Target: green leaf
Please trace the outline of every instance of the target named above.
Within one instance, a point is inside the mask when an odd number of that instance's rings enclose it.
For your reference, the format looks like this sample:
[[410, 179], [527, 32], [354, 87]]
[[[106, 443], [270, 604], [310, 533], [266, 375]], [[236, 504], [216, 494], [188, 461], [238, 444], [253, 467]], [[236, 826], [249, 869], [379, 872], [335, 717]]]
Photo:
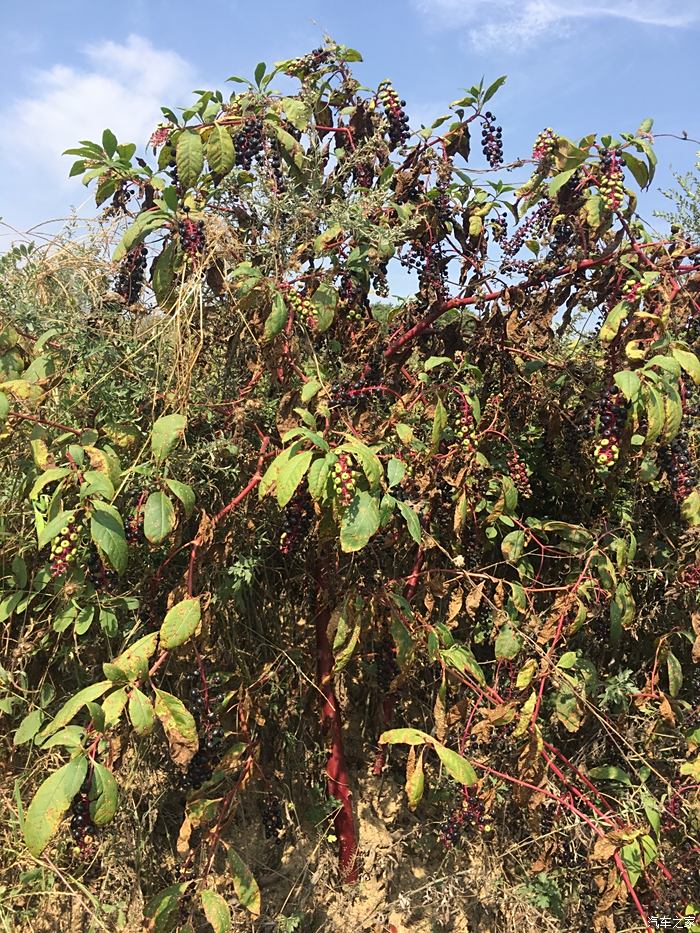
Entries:
[[144, 676], [148, 670], [149, 660], [154, 653], [158, 643], [158, 632], [151, 632], [136, 641], [112, 662], [103, 662], [103, 672], [110, 681], [121, 681], [132, 682]]
[[204, 163], [204, 156], [201, 136], [195, 132], [185, 130], [180, 134], [176, 148], [176, 159], [178, 178], [180, 182], [185, 189], [194, 187], [202, 171]]
[[106, 500], [110, 500], [114, 498], [115, 490], [110, 478], [102, 472], [97, 470], [87, 470], [83, 475], [83, 482], [81, 485], [80, 494], [81, 498], [99, 496]]
[[314, 460], [308, 472], [307, 481], [309, 492], [313, 499], [317, 501], [321, 500], [325, 495], [328, 479], [330, 474], [331, 462], [334, 458], [331, 455], [326, 457]]
[[191, 486], [173, 479], [166, 479], [165, 482], [168, 487], [179, 500], [183, 506], [185, 517], [190, 517], [194, 509], [195, 503], [195, 495]]
[[85, 729], [81, 726], [72, 725], [60, 730], [41, 743], [42, 751], [55, 746], [59, 746], [76, 749], [81, 747], [85, 734]]
[[0, 423], [4, 423], [9, 413], [10, 408], [10, 404], [8, 396], [4, 392], [0, 392]]
[[511, 660], [515, 658], [521, 649], [521, 641], [511, 626], [506, 623], [501, 628], [495, 641], [495, 654], [497, 659], [504, 659]]
[[87, 772], [87, 759], [83, 756], [79, 756], [63, 766], [44, 781], [37, 791], [25, 815], [23, 830], [23, 835], [28, 849], [35, 856], [39, 856], [57, 831], [74, 797], [79, 791]]
[[172, 501], [161, 491], [157, 491], [150, 494], [146, 502], [143, 512], [144, 523], [143, 528], [144, 534], [148, 541], [154, 544], [160, 544], [169, 536], [176, 526], [176, 516]]
[[314, 455], [314, 451], [304, 451], [292, 456], [282, 464], [277, 477], [276, 486], [276, 496], [278, 504], [282, 507], [286, 506], [294, 495], [301, 481], [309, 468]]
[[256, 66], [254, 74], [254, 79], [259, 88], [263, 78], [265, 74], [266, 68], [266, 62], [259, 62]]
[[403, 461], [392, 457], [389, 461], [387, 467], [387, 473], [388, 487], [392, 488], [400, 483], [406, 474], [406, 466]]
[[149, 900], [144, 907], [144, 917], [150, 922], [145, 926], [149, 933], [172, 933], [178, 925], [179, 908], [180, 898], [189, 886], [191, 882], [184, 882], [165, 888]]
[[363, 471], [367, 479], [370, 489], [374, 491], [379, 487], [383, 474], [383, 470], [381, 462], [378, 456], [366, 445], [358, 441], [353, 441], [352, 443], [341, 445], [337, 450], [350, 452], [356, 459], [360, 461]]
[[315, 380], [310, 380], [302, 386], [301, 396], [301, 400], [303, 403], [307, 403], [316, 396], [321, 387], [321, 383]]
[[516, 561], [521, 557], [524, 552], [525, 538], [525, 533], [521, 530], [517, 530], [507, 534], [501, 543], [501, 550], [505, 560], [512, 562]]
[[668, 651], [666, 659], [669, 687], [669, 693], [672, 698], [676, 698], [680, 692], [683, 682], [683, 673], [681, 664], [675, 655], [672, 651]]
[[22, 720], [13, 737], [13, 744], [17, 746], [25, 744], [33, 739], [39, 730], [43, 719], [43, 713], [41, 709], [35, 709], [27, 714]]
[[261, 897], [258, 885], [250, 870], [234, 849], [229, 848], [227, 855], [228, 863], [232, 876], [235, 893], [243, 907], [249, 911], [255, 918], [261, 914]]
[[127, 692], [125, 687], [119, 687], [107, 696], [103, 701], [101, 711], [103, 715], [104, 722], [100, 731], [111, 728], [117, 724], [126, 705], [127, 699]]
[[112, 158], [115, 154], [117, 150], [117, 138], [111, 130], [105, 129], [102, 135], [102, 146], [109, 158]]
[[622, 151], [622, 158], [625, 164], [629, 169], [637, 182], [640, 188], [645, 189], [649, 182], [649, 171], [646, 164], [632, 155], [629, 151]]
[[330, 327], [333, 321], [338, 301], [338, 292], [329, 285], [325, 283], [321, 283], [314, 293], [311, 299], [311, 303], [315, 310], [316, 316], [316, 325], [315, 329], [317, 333], [323, 333]]
[[700, 526], [700, 491], [696, 488], [685, 498], [681, 504], [681, 514], [687, 524], [692, 527]]
[[113, 255], [113, 260], [117, 262], [121, 261], [127, 253], [146, 238], [148, 234], [168, 223], [170, 217], [164, 211], [157, 209], [150, 209], [139, 214], [131, 225], [125, 232]]
[[624, 784], [628, 786], [632, 786], [632, 782], [627, 772], [615, 766], [600, 766], [589, 769], [587, 776], [594, 780], [609, 780]]
[[397, 499], [397, 506], [403, 517], [406, 523], [410, 536], [417, 544], [421, 544], [422, 538], [420, 519], [415, 510], [407, 503]]
[[116, 812], [118, 801], [118, 793], [116, 781], [112, 773], [105, 767], [98, 762], [93, 762], [92, 782], [89, 794], [90, 804], [90, 815], [93, 822], [96, 826], [103, 826], [110, 822]]
[[614, 374], [614, 381], [628, 401], [634, 402], [639, 395], [641, 387], [641, 382], [639, 378], [634, 372], [628, 371], [621, 371]]
[[352, 501], [344, 511], [342, 517], [340, 531], [340, 542], [342, 551], [349, 553], [362, 550], [379, 528], [380, 522], [380, 515], [377, 502], [367, 491], [360, 491], [354, 497]]
[[[423, 796], [425, 785], [425, 778], [423, 764], [423, 749], [421, 749], [409, 773], [407, 764], [407, 778], [405, 788], [408, 800], [408, 806], [411, 811], [415, 811]], [[409, 765], [411, 760], [409, 755]]]
[[88, 703], [102, 696], [113, 685], [109, 679], [91, 685], [81, 690], [67, 701], [48, 725], [37, 736], [37, 741], [42, 741], [69, 723], [78, 712]]
[[415, 746], [425, 744], [430, 744], [433, 740], [429, 734], [413, 728], [397, 728], [391, 730], [385, 731], [378, 739], [379, 744], [405, 744]]
[[281, 102], [284, 108], [284, 111], [289, 122], [297, 129], [302, 131], [307, 128], [311, 115], [311, 108], [303, 101], [298, 98], [290, 97], [284, 97]]
[[504, 84], [508, 77], [504, 75], [496, 79], [485, 91], [482, 98], [482, 104], [487, 103]]
[[212, 927], [215, 933], [228, 933], [231, 928], [231, 914], [229, 906], [222, 896], [213, 891], [205, 889], [200, 892], [203, 910], [207, 920]]
[[161, 462], [166, 459], [184, 435], [187, 422], [186, 416], [179, 414], [172, 414], [159, 417], [154, 423], [151, 434], [151, 449], [156, 461]]
[[646, 443], [649, 447], [660, 435], [665, 423], [665, 410], [663, 397], [657, 389], [645, 383], [644, 389], [647, 423]]
[[578, 167], [575, 167], [559, 173], [549, 184], [548, 191], [550, 197], [552, 197], [573, 177], [576, 172]]
[[192, 715], [178, 698], [164, 691], [154, 688], [156, 697], [155, 704], [155, 713], [163, 726], [170, 748], [171, 757], [176, 764], [181, 765], [187, 764], [197, 752], [199, 743], [196, 723]]
[[173, 240], [165, 245], [155, 262], [152, 273], [152, 286], [156, 299], [161, 306], [167, 309], [174, 303], [176, 279], [175, 275], [178, 252], [177, 244]]
[[64, 511], [60, 512], [56, 517], [46, 524], [38, 536], [38, 549], [40, 550], [48, 544], [52, 539], [58, 535], [63, 527], [73, 522], [75, 514], [74, 510]]
[[207, 161], [210, 168], [217, 175], [223, 177], [227, 175], [233, 167], [235, 159], [235, 152], [232, 138], [228, 130], [219, 124], [214, 124], [207, 140], [206, 153]]
[[616, 337], [623, 321], [631, 313], [632, 309], [628, 302], [623, 300], [613, 307], [607, 316], [599, 332], [599, 340], [603, 343], [608, 343]]
[[170, 649], [180, 646], [190, 639], [195, 632], [201, 620], [201, 614], [200, 597], [187, 598], [173, 606], [167, 613], [160, 629], [160, 646], [165, 649]]
[[136, 688], [133, 688], [129, 697], [128, 708], [128, 714], [135, 732], [140, 736], [144, 736], [148, 735], [152, 732], [155, 722], [155, 714], [153, 705], [146, 695]]
[[700, 361], [695, 353], [683, 349], [679, 347], [672, 347], [671, 351], [673, 356], [684, 370], [686, 371], [695, 384], [700, 384]]
[[448, 420], [447, 412], [442, 400], [438, 398], [433, 419], [431, 440], [432, 450], [435, 453], [438, 449], [443, 432], [447, 426]]
[[459, 754], [435, 741], [431, 740], [434, 748], [446, 770], [457, 781], [465, 786], [469, 786], [475, 783], [477, 779], [476, 773], [468, 761]]
[[114, 570], [121, 575], [126, 569], [128, 561], [128, 546], [125, 538], [122, 520], [118, 510], [113, 506], [106, 503], [94, 502], [95, 507], [91, 519], [91, 538]]
[[63, 478], [71, 472], [69, 467], [55, 467], [47, 470], [38, 477], [32, 486], [28, 496], [29, 500], [35, 500], [43, 488], [47, 485]]
[[289, 309], [282, 295], [277, 291], [272, 298], [272, 309], [265, 322], [264, 329], [264, 336], [265, 340], [269, 340], [281, 332], [286, 324], [289, 316]]
[[449, 666], [461, 673], [469, 673], [480, 683], [485, 683], [485, 677], [481, 668], [471, 650], [467, 646], [456, 644], [440, 651], [440, 655], [443, 661]]

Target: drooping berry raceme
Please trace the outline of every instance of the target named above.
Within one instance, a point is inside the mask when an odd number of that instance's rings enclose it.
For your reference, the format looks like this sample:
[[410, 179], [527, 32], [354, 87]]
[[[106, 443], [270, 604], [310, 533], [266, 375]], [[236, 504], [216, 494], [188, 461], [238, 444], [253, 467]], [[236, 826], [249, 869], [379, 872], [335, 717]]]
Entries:
[[285, 827], [280, 799], [275, 794], [267, 794], [264, 799], [261, 807], [264, 832], [267, 839], [271, 839], [276, 844], [281, 844], [283, 841]]
[[247, 171], [251, 170], [253, 161], [263, 152], [263, 123], [258, 115], [252, 114], [247, 116], [233, 137], [236, 165]]
[[491, 825], [484, 817], [484, 801], [476, 795], [469, 795], [464, 798], [458, 806], [454, 808], [440, 828], [439, 839], [446, 849], [454, 848], [461, 840], [463, 836], [473, 836], [481, 834], [488, 837], [494, 831]]
[[400, 100], [396, 91], [388, 80], [383, 80], [378, 87], [378, 97], [384, 109], [389, 125], [389, 137], [392, 147], [398, 146], [405, 142], [410, 136], [409, 119], [404, 110], [406, 104], [405, 100]]
[[119, 582], [119, 576], [117, 572], [106, 566], [101, 559], [95, 545], [91, 543], [86, 564], [86, 573], [96, 590], [103, 590], [108, 591], [114, 588]]
[[90, 779], [88, 778], [84, 782], [72, 803], [71, 808], [72, 815], [70, 825], [70, 832], [75, 844], [74, 854], [83, 859], [91, 858], [94, 853], [96, 829], [90, 815], [90, 803], [89, 799]]
[[518, 492], [525, 498], [530, 498], [532, 494], [527, 468], [516, 450], [513, 450], [507, 459], [509, 474]]
[[214, 708], [221, 701], [220, 678], [214, 674], [206, 682], [203, 678], [201, 670], [197, 668], [189, 672], [184, 679], [189, 688], [189, 703], [195, 722], [199, 739], [199, 749], [190, 762], [186, 773], [180, 777], [180, 789], [198, 788], [211, 779], [215, 768], [221, 758], [224, 730], [218, 723], [218, 716]]
[[113, 290], [124, 299], [127, 307], [138, 301], [143, 287], [145, 270], [147, 262], [147, 249], [144, 244], [140, 244], [128, 251], [121, 262]]
[[144, 517], [143, 504], [147, 494], [145, 493], [136, 493], [134, 497], [136, 504], [126, 521], [124, 526], [124, 530], [126, 541], [131, 544], [138, 544], [145, 541], [144, 530]]
[[296, 77], [304, 78], [309, 76], [318, 70], [330, 60], [331, 56], [331, 50], [322, 48], [318, 48], [301, 57], [295, 58], [288, 63], [284, 70], [285, 74]]
[[178, 231], [184, 252], [193, 258], [204, 252], [205, 244], [204, 220], [194, 221], [188, 217], [178, 222]]
[[491, 168], [499, 167], [503, 162], [502, 127], [495, 125], [495, 116], [490, 111], [483, 114], [482, 119], [483, 123], [481, 137], [482, 149], [488, 163]]
[[59, 576], [66, 572], [75, 558], [80, 539], [80, 533], [82, 529], [82, 524], [78, 522], [71, 522], [62, 528], [57, 536], [52, 540], [50, 549], [51, 561], [50, 570], [53, 577]]
[[314, 512], [311, 498], [307, 492], [296, 494], [285, 508], [284, 518], [285, 526], [280, 536], [279, 549], [282, 554], [286, 555], [297, 549], [299, 545], [307, 540]]
[[599, 437], [594, 447], [593, 455], [598, 469], [605, 470], [611, 468], [617, 461], [619, 457], [621, 439], [627, 421], [627, 407], [623, 396], [618, 387], [614, 386], [607, 389], [603, 397], [598, 404], [599, 418]]
[[305, 321], [310, 327], [314, 328], [318, 321], [316, 310], [309, 297], [294, 289], [288, 289], [286, 297], [288, 306], [295, 316]]
[[547, 127], [537, 135], [532, 152], [532, 158], [541, 163], [546, 163], [550, 161], [558, 142], [558, 137], [551, 127]]
[[618, 151], [605, 148], [600, 151], [600, 168], [599, 189], [604, 203], [609, 211], [618, 211], [622, 205], [624, 197], [624, 178], [620, 157]]
[[666, 474], [675, 501], [681, 503], [694, 491], [698, 482], [698, 472], [692, 460], [687, 436], [684, 432], [680, 432], [669, 445], [664, 445], [659, 449], [658, 456], [659, 464]]
[[459, 416], [458, 425], [455, 431], [462, 449], [470, 456], [474, 451], [476, 446], [476, 424], [473, 410], [468, 398], [466, 395], [462, 395], [459, 404]]
[[366, 320], [369, 315], [370, 309], [370, 305], [366, 288], [365, 288], [349, 274], [345, 273], [341, 278], [339, 289], [339, 297], [343, 307], [346, 311], [347, 319], [353, 321], [359, 321]]
[[342, 507], [346, 507], [350, 505], [355, 494], [357, 472], [349, 455], [341, 452], [334, 467], [333, 483], [337, 499]]

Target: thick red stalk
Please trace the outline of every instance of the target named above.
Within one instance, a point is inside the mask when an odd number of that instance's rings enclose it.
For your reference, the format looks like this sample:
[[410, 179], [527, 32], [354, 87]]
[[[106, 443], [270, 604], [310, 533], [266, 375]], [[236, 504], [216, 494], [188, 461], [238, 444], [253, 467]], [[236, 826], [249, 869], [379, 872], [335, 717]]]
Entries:
[[339, 866], [342, 879], [347, 884], [358, 883], [357, 849], [358, 845], [347, 766], [344, 749], [340, 708], [335, 694], [333, 676], [334, 658], [328, 634], [331, 611], [327, 603], [322, 573], [316, 569], [318, 610], [315, 620], [317, 663], [317, 683], [323, 698], [321, 717], [322, 725], [330, 740], [330, 749], [326, 769], [328, 794], [341, 802], [334, 818], [334, 827], [339, 845]]

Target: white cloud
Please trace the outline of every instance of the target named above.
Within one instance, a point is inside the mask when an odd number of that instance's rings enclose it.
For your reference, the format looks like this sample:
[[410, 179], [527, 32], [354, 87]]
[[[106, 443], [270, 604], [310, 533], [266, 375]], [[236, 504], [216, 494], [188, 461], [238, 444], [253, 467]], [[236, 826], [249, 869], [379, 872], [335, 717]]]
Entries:
[[0, 114], [3, 127], [13, 128], [0, 139], [0, 169], [5, 177], [13, 177], [17, 203], [4, 199], [0, 211], [8, 221], [23, 225], [42, 218], [30, 216], [20, 198], [37, 189], [43, 203], [43, 211], [66, 211], [68, 203], [80, 200], [85, 193], [78, 180], [67, 178], [71, 160], [61, 155], [64, 149], [75, 147], [81, 139], [99, 140], [105, 127], [112, 129], [120, 142], [135, 142], [142, 147], [161, 117], [160, 106], [164, 104], [176, 105], [186, 103], [196, 80], [192, 66], [172, 50], [156, 49], [147, 39], [132, 34], [123, 44], [106, 40], [83, 49], [84, 65], [56, 64], [33, 75], [28, 95], [9, 104]]
[[473, 44], [480, 47], [485, 45], [515, 48], [524, 46], [547, 34], [566, 32], [577, 19], [615, 18], [638, 24], [673, 28], [687, 26], [700, 21], [700, 4], [695, 0], [477, 0], [413, 0], [417, 8], [435, 21], [435, 25], [453, 28], [466, 27]]

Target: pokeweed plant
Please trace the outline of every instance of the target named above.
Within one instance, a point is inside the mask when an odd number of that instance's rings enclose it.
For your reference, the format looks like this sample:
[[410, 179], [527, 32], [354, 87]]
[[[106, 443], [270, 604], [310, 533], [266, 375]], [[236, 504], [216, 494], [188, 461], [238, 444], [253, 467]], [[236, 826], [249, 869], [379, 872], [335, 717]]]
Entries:
[[[222, 584], [222, 564], [246, 559], [258, 608], [289, 598], [313, 619], [313, 653], [304, 675], [315, 679], [328, 751], [325, 772], [342, 879], [354, 883], [363, 869], [352, 804], [365, 770], [382, 773], [392, 746], [407, 746], [406, 793], [413, 811], [442, 771], [460, 786], [460, 801], [440, 834], [454, 847], [464, 830], [494, 833], [494, 816], [507, 788], [514, 806], [566, 814], [586, 830], [592, 875], [600, 879], [594, 928], [607, 929], [628, 898], [643, 919], [675, 884], [678, 905], [692, 907], [684, 860], [697, 861], [700, 722], [696, 711], [700, 647], [697, 452], [699, 250], [680, 237], [654, 238], [637, 215], [637, 190], [650, 187], [656, 166], [651, 119], [632, 132], [570, 140], [550, 127], [537, 135], [531, 157], [504, 164], [507, 136], [488, 107], [505, 78], [472, 87], [432, 124], [414, 131], [391, 81], [366, 89], [350, 71], [360, 54], [329, 40], [321, 49], [233, 81], [234, 92], [204, 91], [181, 114], [165, 107], [144, 158], [110, 131], [73, 149], [72, 175], [96, 186], [96, 201], [119, 227], [112, 282], [103, 288], [99, 312], [113, 321], [117, 358], [76, 354], [66, 332], [25, 332], [10, 312], [0, 338], [2, 444], [22, 459], [11, 507], [34, 524], [33, 543], [7, 533], [2, 619], [11, 629], [30, 616], [51, 644], [95, 642], [102, 675], [65, 697], [56, 676], [50, 714], [38, 706], [24, 717], [14, 741], [67, 758], [36, 790], [22, 820], [26, 845], [38, 856], [70, 818], [77, 851], [92, 854], [118, 809], [119, 761], [126, 743], [161, 729], [187, 800], [184, 824], [210, 827], [204, 841], [185, 856], [180, 876], [145, 906], [151, 929], [172, 929], [198, 903], [215, 930], [230, 926], [230, 907], [207, 882], [217, 850], [225, 851], [238, 900], [255, 916], [262, 910], [258, 885], [225, 833], [243, 791], [266, 771], [263, 743], [251, 709], [258, 701], [241, 668], [221, 679], [208, 670], [207, 648], [236, 622], [237, 604]], [[373, 699], [375, 749], [369, 760], [348, 762], [338, 682], [356, 678]], [[434, 674], [426, 701], [435, 722], [416, 721], [410, 698], [426, 669]], [[675, 731], [673, 761], [664, 761], [647, 738], [662, 721]], [[621, 744], [614, 710], [632, 704], [642, 725]], [[264, 824], [281, 829], [275, 796], [267, 794]], [[291, 613], [278, 638], [291, 646], [296, 638]], [[625, 703], [612, 703], [614, 677], [624, 683]], [[141, 336], [127, 341], [125, 321]]]

